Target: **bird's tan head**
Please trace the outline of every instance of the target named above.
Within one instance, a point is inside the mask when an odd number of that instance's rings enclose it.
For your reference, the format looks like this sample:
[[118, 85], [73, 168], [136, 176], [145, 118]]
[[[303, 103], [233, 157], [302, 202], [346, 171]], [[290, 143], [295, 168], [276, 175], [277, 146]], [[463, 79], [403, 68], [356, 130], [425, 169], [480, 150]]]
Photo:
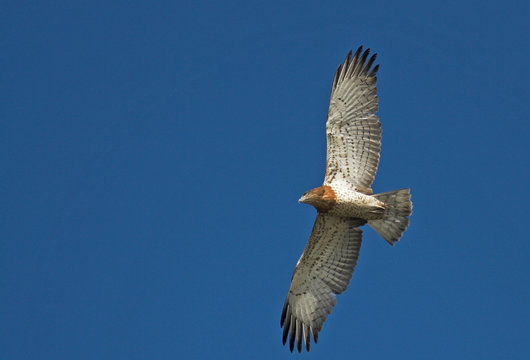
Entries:
[[320, 212], [326, 212], [330, 210], [335, 205], [336, 201], [336, 194], [330, 186], [325, 185], [313, 189], [303, 194], [299, 201], [301, 203], [308, 204], [313, 206]]

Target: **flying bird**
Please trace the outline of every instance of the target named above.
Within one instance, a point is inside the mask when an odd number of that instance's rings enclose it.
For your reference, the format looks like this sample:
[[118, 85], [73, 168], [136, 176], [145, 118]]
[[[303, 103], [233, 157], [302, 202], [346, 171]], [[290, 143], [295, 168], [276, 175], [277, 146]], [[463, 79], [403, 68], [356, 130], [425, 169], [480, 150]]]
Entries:
[[351, 278], [358, 258], [362, 240], [362, 230], [358, 227], [367, 224], [391, 245], [398, 241], [407, 227], [412, 210], [409, 188], [377, 194], [373, 194], [371, 186], [375, 176], [380, 158], [381, 136], [381, 125], [377, 116], [378, 102], [376, 83], [379, 65], [373, 66], [377, 54], [369, 57], [370, 50], [363, 51], [362, 46], [352, 55], [350, 50], [343, 64], [339, 66], [334, 75], [326, 127], [327, 143], [327, 154], [325, 175], [323, 185], [306, 192], [298, 202], [314, 206], [317, 211], [316, 219], [306, 247], [296, 265], [281, 316], [282, 338], [284, 346], [288, 338], [291, 353], [296, 342], [297, 351], [302, 352], [302, 338], [308, 352], [310, 348], [311, 335], [316, 344], [324, 322], [336, 303], [336, 296], [346, 290]]

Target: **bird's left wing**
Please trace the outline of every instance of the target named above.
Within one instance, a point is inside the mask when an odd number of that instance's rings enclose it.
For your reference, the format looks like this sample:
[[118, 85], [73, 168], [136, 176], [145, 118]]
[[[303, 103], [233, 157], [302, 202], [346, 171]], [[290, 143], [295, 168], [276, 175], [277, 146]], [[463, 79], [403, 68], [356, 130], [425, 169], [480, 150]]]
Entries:
[[312, 333], [315, 344], [318, 339], [318, 334], [336, 302], [336, 295], [342, 293], [348, 286], [358, 259], [362, 238], [362, 230], [355, 227], [365, 224], [365, 220], [357, 219], [347, 219], [321, 213], [318, 212], [311, 235], [302, 255], [297, 264], [293, 274], [291, 283], [281, 316], [281, 325], [283, 329], [283, 343], [284, 345], [290, 332], [289, 341], [290, 348], [292, 352], [296, 341], [298, 352], [301, 352], [303, 338], [308, 352], [310, 348], [310, 337]]

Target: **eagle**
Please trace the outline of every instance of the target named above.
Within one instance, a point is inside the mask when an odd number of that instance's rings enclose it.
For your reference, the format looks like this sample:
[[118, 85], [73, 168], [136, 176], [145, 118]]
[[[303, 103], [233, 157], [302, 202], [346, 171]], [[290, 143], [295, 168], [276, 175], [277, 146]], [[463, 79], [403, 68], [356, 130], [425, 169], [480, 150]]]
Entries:
[[296, 342], [297, 351], [302, 352], [302, 338], [307, 352], [310, 350], [311, 335], [315, 344], [324, 323], [336, 303], [336, 295], [341, 294], [348, 286], [358, 259], [362, 240], [361, 226], [367, 224], [392, 246], [398, 241], [408, 226], [412, 208], [410, 189], [406, 188], [377, 194], [373, 193], [371, 186], [375, 176], [380, 158], [381, 138], [381, 125], [377, 116], [378, 102], [376, 83], [379, 65], [373, 66], [377, 54], [370, 56], [370, 49], [364, 51], [361, 45], [353, 55], [349, 51], [343, 64], [339, 65], [333, 79], [328, 115], [326, 124], [327, 150], [326, 168], [323, 185], [307, 192], [301, 196], [298, 202], [311, 205], [317, 209], [316, 219], [307, 244], [295, 267], [281, 316], [282, 338], [284, 346], [288, 338], [291, 353]]

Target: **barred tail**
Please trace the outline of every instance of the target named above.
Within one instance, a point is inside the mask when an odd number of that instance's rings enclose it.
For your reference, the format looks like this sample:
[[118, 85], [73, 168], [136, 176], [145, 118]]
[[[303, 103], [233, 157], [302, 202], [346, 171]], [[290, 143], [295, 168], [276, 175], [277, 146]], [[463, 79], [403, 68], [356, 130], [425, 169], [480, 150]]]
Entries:
[[369, 220], [368, 224], [381, 236], [390, 244], [392, 245], [399, 240], [409, 224], [408, 216], [410, 216], [412, 212], [412, 204], [411, 200], [410, 189], [407, 188], [373, 195], [373, 196], [387, 205], [382, 219], [376, 220]]

